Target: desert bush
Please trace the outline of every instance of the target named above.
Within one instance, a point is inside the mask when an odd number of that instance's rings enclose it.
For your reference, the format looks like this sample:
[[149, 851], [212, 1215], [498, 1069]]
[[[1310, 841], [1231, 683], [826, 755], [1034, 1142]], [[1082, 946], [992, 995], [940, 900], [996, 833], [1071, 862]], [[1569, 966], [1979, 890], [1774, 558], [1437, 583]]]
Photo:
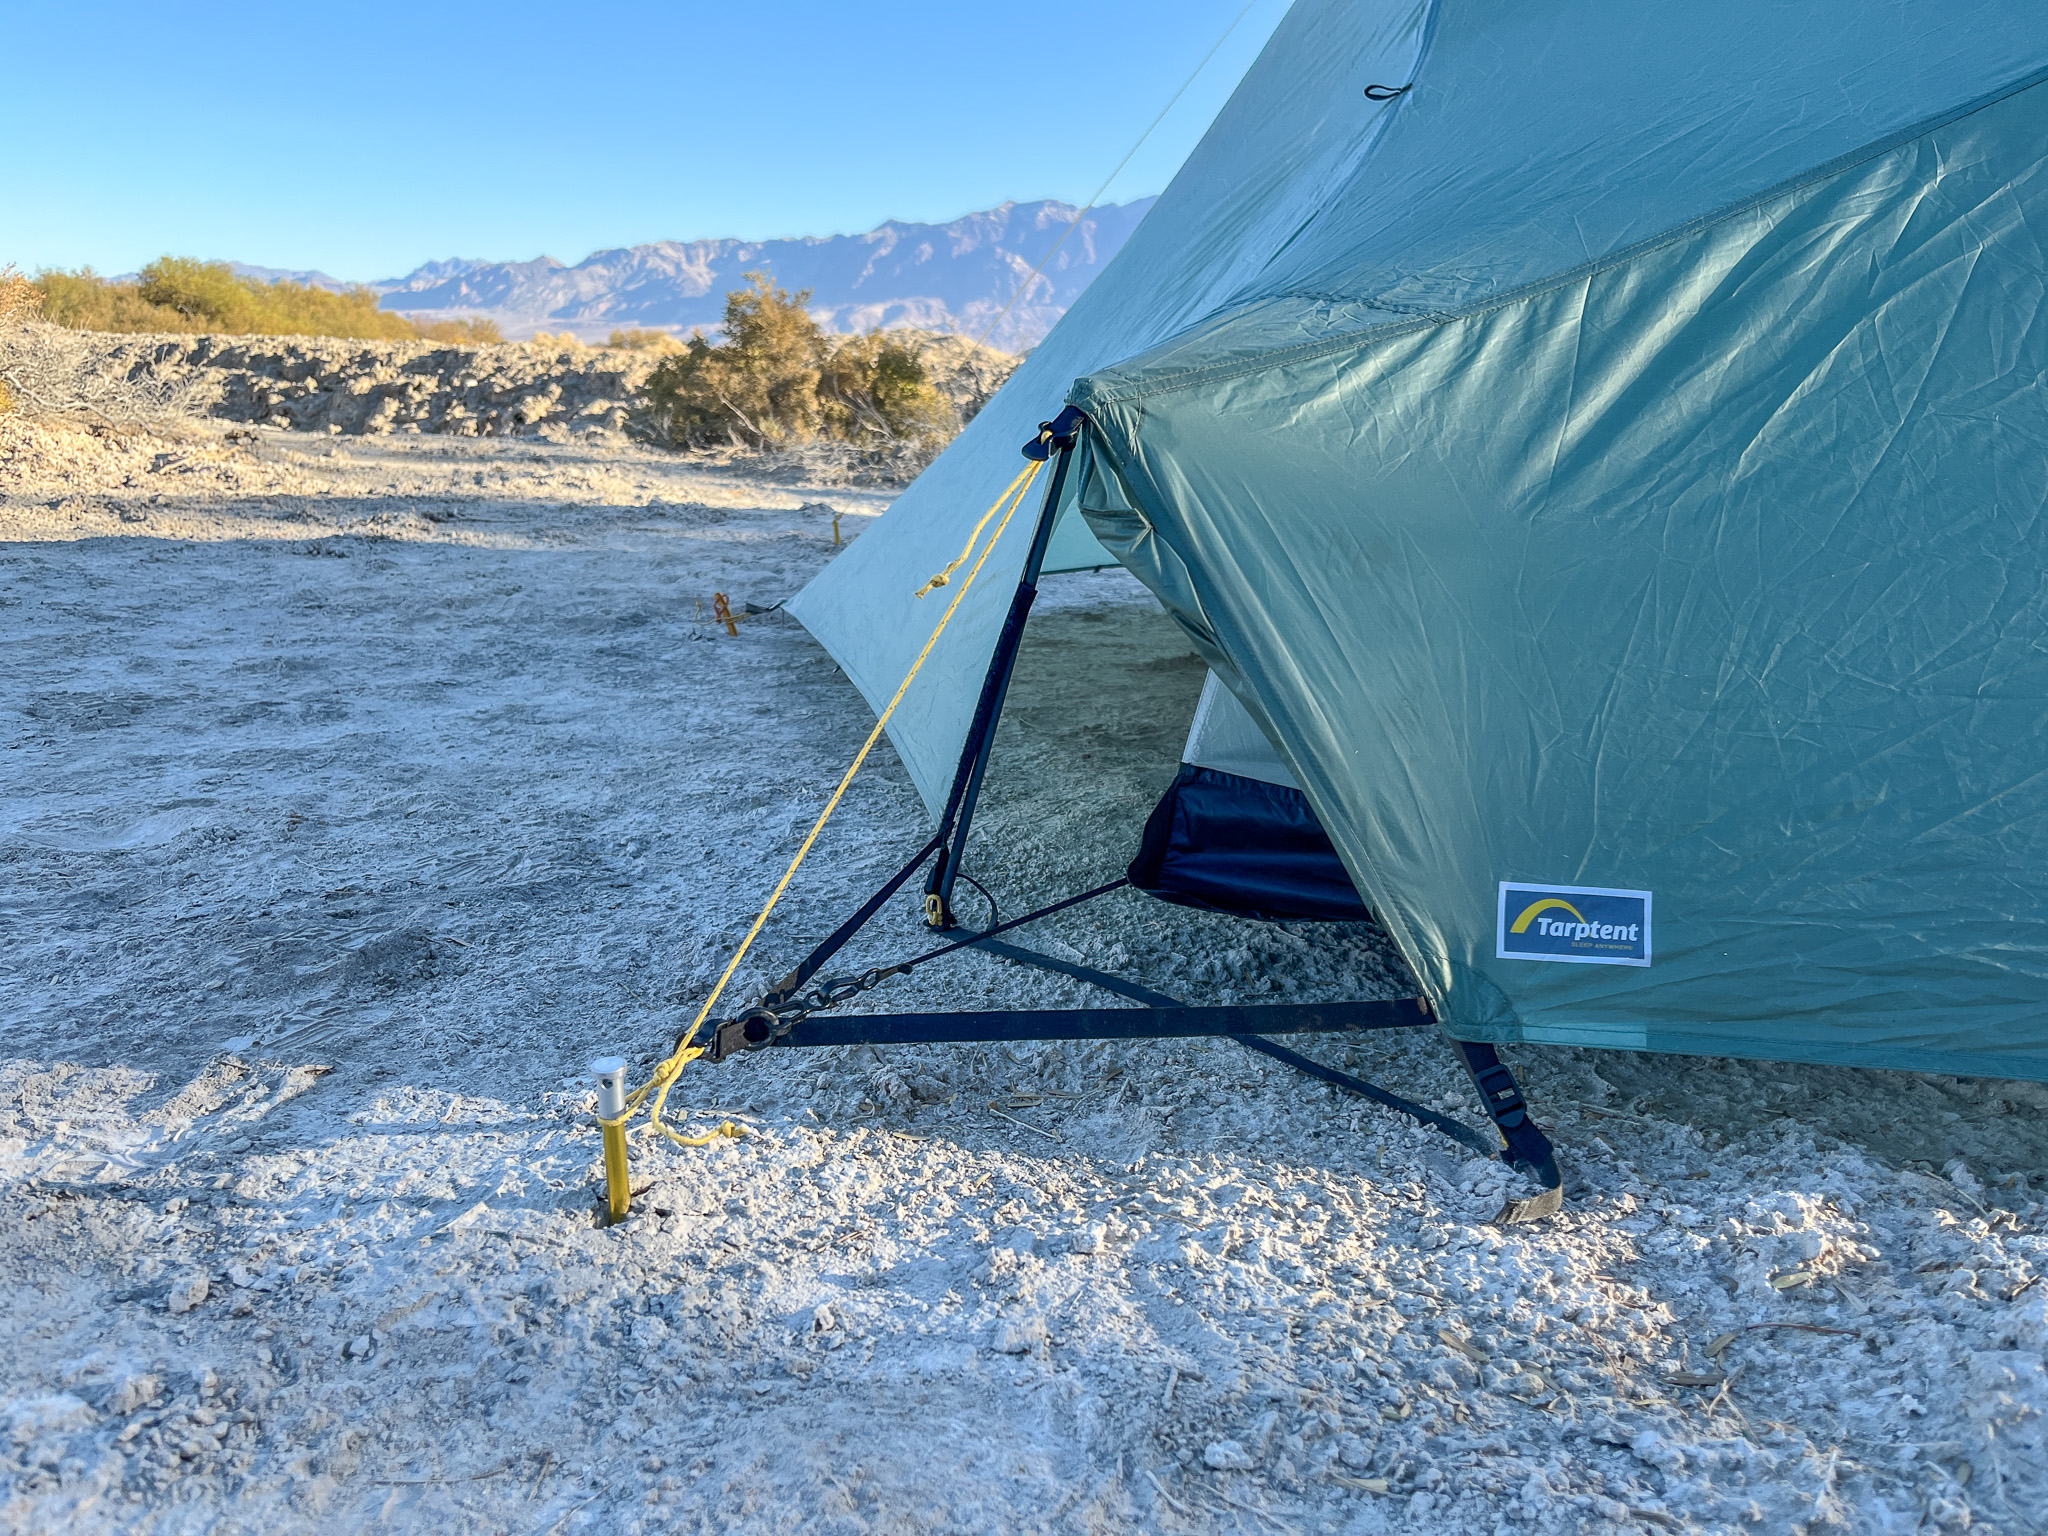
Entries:
[[417, 327], [403, 316], [380, 310], [376, 292], [360, 285], [340, 292], [284, 281], [268, 284], [238, 277], [227, 264], [164, 256], [143, 269], [137, 291], [140, 298], [156, 308], [172, 310], [190, 322], [192, 329], [224, 334], [314, 335], [358, 339], [412, 339], [418, 335]]
[[952, 406], [932, 384], [918, 347], [882, 331], [847, 339], [833, 347], [821, 373], [819, 394], [828, 429], [836, 436], [855, 442], [871, 440], [945, 444], [959, 429], [960, 423]]
[[497, 323], [487, 318], [425, 321], [413, 316], [406, 316], [421, 340], [468, 345], [501, 345], [505, 339]]
[[809, 290], [791, 294], [761, 273], [748, 273], [750, 286], [726, 295], [723, 341], [713, 345], [700, 334], [658, 365], [644, 389], [653, 416], [677, 446], [737, 445], [750, 448], [785, 447], [829, 439], [877, 449], [892, 449], [908, 443], [942, 445], [960, 427], [955, 411], [931, 383], [915, 346], [881, 332], [847, 339], [827, 337], [808, 311]]
[[0, 266], [0, 325], [25, 322], [37, 318], [41, 310], [42, 296], [39, 290], [11, 264]]
[[43, 318], [66, 328], [105, 332], [323, 336], [347, 339], [433, 339], [478, 344], [503, 340], [491, 321], [444, 321], [423, 326], [400, 314], [382, 310], [374, 290], [359, 285], [339, 292], [290, 282], [267, 283], [237, 276], [227, 264], [164, 256], [143, 269], [136, 283], [111, 283], [88, 267], [69, 272], [50, 268], [38, 272], [32, 285], [41, 295]]
[[608, 349], [672, 354], [684, 351], [683, 344], [668, 332], [656, 329], [613, 329], [605, 345]]
[[552, 333], [541, 331], [529, 338], [527, 344], [544, 349], [554, 349], [566, 351], [575, 351], [584, 349], [586, 345], [581, 338], [570, 332]]
[[761, 273], [747, 273], [750, 287], [729, 292], [725, 304], [723, 341], [713, 346], [699, 332], [680, 353], [659, 363], [645, 388], [649, 403], [678, 445], [693, 446], [733, 443], [756, 448], [811, 440], [824, 425], [817, 392], [826, 351], [824, 334], [805, 307], [811, 292], [789, 293]]
[[[10, 263], [0, 267], [0, 333], [16, 331], [37, 318], [41, 305], [41, 293]], [[15, 407], [14, 395], [5, 377], [0, 375], [0, 416], [10, 413]], [[10, 359], [15, 348], [0, 334], [0, 368]]]
[[112, 284], [87, 267], [71, 272], [49, 269], [39, 270], [33, 284], [42, 296], [42, 317], [67, 329], [108, 332], [187, 332], [195, 329], [177, 311], [152, 304], [141, 297], [138, 284]]

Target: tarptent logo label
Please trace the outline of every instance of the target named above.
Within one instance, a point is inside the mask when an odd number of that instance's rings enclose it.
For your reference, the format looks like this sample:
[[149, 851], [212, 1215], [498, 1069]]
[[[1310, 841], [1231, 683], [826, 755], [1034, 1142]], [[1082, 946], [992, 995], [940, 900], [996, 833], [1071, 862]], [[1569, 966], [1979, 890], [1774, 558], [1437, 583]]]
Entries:
[[1651, 892], [1502, 882], [1500, 886], [1497, 958], [1574, 963], [1650, 966], [1651, 962]]

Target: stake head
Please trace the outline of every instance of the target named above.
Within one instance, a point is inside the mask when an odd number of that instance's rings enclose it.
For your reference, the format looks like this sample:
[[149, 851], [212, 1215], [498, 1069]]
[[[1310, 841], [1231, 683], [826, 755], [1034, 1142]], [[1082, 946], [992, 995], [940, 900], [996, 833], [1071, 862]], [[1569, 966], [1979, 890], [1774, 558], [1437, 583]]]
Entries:
[[598, 1083], [599, 1113], [601, 1118], [616, 1119], [624, 1113], [626, 1092], [625, 1081], [627, 1062], [623, 1057], [608, 1056], [591, 1060], [588, 1070]]

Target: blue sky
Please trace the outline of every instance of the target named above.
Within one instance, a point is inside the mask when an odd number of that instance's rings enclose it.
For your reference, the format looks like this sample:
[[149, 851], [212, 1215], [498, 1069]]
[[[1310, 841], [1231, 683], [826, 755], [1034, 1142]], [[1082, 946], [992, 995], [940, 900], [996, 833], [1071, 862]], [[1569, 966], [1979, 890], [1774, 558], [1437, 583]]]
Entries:
[[[486, 4], [92, 3], [8, 7], [8, 152], [0, 158], [0, 263], [128, 271], [165, 252], [380, 279], [441, 256], [580, 259], [592, 250], [656, 239], [858, 232], [889, 218], [938, 221], [1011, 198], [1086, 199], [1242, 8], [1246, 0], [1097, 0], [1076, 9], [880, 0], [868, 3]], [[1248, 15], [1106, 196], [1116, 202], [1161, 190], [1284, 13], [1286, 0], [1254, 0]]]

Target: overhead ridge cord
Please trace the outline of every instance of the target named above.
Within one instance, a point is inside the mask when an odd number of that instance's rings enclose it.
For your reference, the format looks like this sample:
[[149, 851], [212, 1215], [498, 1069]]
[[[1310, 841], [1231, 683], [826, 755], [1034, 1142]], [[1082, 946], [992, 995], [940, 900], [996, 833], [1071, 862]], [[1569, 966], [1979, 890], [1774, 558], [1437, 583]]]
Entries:
[[992, 334], [1072, 233], [1086, 217], [1116, 178], [1147, 140], [1258, 1], [1248, 1], [1170, 99], [1101, 184], [1054, 244], [1026, 277], [975, 343], [976, 348], [985, 345]]
[[619, 1123], [629, 1120], [652, 1095], [649, 1122], [664, 1136], [680, 1145], [702, 1145], [711, 1138], [684, 1138], [662, 1119], [667, 1095], [683, 1068], [705, 1052], [694, 1040], [740, 964], [836, 808], [982, 569], [1045, 461], [1035, 461], [1015, 478], [983, 519], [983, 523], [1007, 502], [1008, 506], [953, 599], [855, 757], [761, 911], [673, 1052], [657, 1066], [649, 1080], [629, 1096]]

